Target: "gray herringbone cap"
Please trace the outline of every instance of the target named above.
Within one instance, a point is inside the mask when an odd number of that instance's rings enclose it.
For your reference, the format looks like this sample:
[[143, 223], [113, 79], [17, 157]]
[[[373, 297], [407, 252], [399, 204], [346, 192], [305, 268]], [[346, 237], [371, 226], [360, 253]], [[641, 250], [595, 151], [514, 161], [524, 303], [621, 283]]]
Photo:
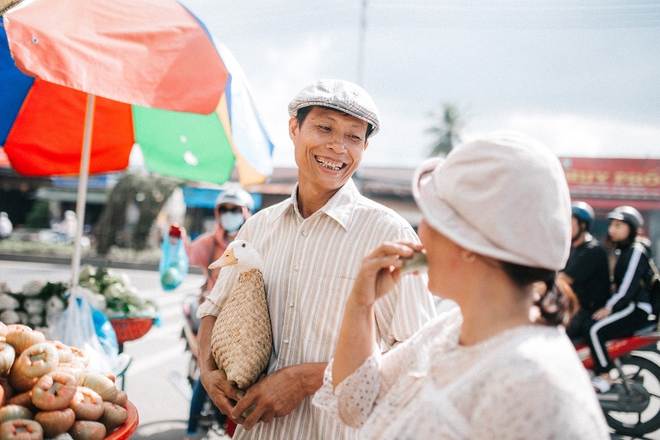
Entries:
[[372, 126], [372, 131], [370, 137], [376, 134], [380, 130], [379, 112], [374, 102], [364, 89], [357, 85], [344, 80], [334, 79], [322, 79], [306, 87], [301, 91], [297, 95], [290, 103], [288, 107], [290, 117], [295, 117], [299, 109], [310, 106], [320, 106], [332, 108], [346, 113], [365, 121]]

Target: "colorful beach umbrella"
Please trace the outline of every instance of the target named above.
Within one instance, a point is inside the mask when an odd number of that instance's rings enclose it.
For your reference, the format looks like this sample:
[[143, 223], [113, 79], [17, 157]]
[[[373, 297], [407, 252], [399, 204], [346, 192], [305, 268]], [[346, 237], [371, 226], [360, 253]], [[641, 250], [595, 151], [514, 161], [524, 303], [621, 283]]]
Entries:
[[205, 116], [142, 108], [134, 109], [142, 123], [136, 125], [136, 140], [144, 155], [146, 167], [152, 172], [189, 180], [221, 184], [230, 179], [233, 169], [237, 169], [239, 181], [243, 186], [262, 183], [273, 173], [272, 154], [274, 146], [259, 115], [254, 97], [248, 82], [239, 64], [226, 46], [217, 43], [218, 50], [230, 74], [221, 101], [213, 113]]
[[[125, 170], [128, 165], [129, 155], [135, 143], [140, 146], [148, 169], [156, 173], [188, 180], [221, 184], [227, 181], [236, 165], [240, 182], [244, 185], [263, 183], [272, 172], [272, 158], [273, 144], [259, 116], [250, 86], [240, 66], [227, 47], [217, 43], [217, 50], [229, 73], [225, 86], [210, 115], [170, 111], [123, 103], [96, 97], [89, 173], [99, 173]], [[81, 156], [87, 93], [52, 83], [22, 73], [15, 65], [8, 46], [7, 37], [0, 17], [0, 101], [6, 104], [0, 108], [0, 146], [4, 145], [13, 167], [18, 173], [30, 176], [75, 175], [80, 172]]]
[[[261, 121], [248, 83], [239, 65], [226, 47], [217, 45], [230, 74], [225, 87], [213, 112], [208, 115], [169, 111], [128, 104], [97, 97], [95, 101], [95, 123], [93, 128], [89, 172], [93, 174], [127, 169], [130, 153], [135, 143], [141, 148], [146, 167], [152, 172], [193, 181], [221, 184], [229, 180], [236, 165], [240, 182], [244, 185], [263, 183], [272, 172], [272, 155], [273, 145]], [[16, 172], [29, 176], [76, 175], [80, 172], [87, 94], [23, 74], [14, 64], [7, 45], [4, 29], [0, 26], [0, 101], [7, 104], [0, 107], [0, 146], [4, 145], [7, 156]]]
[[[232, 151], [230, 107], [231, 95], [226, 93], [229, 76], [221, 57], [200, 21], [174, 0], [27, 0], [5, 13], [0, 25], [0, 142], [17, 173], [33, 176], [79, 174], [80, 180], [77, 208], [78, 218], [84, 218], [85, 193], [87, 174], [121, 170], [128, 166], [128, 155], [135, 142], [140, 143], [147, 152], [152, 145], [167, 150], [162, 138], [153, 142], [142, 135], [155, 132], [161, 135], [175, 125], [172, 118], [178, 115], [186, 126], [193, 116], [210, 120], [224, 115], [228, 129], [224, 137], [225, 146]], [[182, 154], [189, 163], [205, 164], [210, 162], [199, 152], [187, 148]], [[75, 286], [79, 262], [79, 238], [83, 233], [81, 220], [72, 263]], [[196, 135], [191, 133], [178, 135], [178, 146], [187, 147]], [[155, 110], [147, 107], [158, 107], [165, 110]]]

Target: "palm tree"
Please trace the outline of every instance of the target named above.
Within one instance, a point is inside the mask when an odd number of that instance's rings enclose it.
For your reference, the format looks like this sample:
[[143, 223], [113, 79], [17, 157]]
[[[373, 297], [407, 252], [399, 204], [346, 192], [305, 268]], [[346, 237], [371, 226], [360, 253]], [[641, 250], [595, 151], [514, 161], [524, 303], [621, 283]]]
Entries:
[[434, 135], [435, 139], [432, 145], [432, 149], [430, 157], [448, 154], [452, 150], [454, 146], [460, 142], [460, 131], [463, 125], [463, 121], [459, 116], [457, 107], [450, 103], [443, 103], [441, 112], [432, 111], [428, 114], [436, 123], [425, 131]]

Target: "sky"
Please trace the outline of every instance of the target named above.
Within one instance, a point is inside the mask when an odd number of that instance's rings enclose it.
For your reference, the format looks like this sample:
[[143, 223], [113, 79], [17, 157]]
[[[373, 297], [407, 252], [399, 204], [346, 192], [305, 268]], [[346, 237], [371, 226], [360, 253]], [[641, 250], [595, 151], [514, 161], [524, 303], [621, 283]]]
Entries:
[[[275, 145], [274, 166], [295, 166], [292, 146], [287, 133], [287, 104], [302, 88], [320, 78], [340, 78], [361, 84], [377, 103], [381, 118], [381, 131], [371, 139], [362, 165], [413, 168], [429, 156], [433, 139], [426, 130], [435, 123], [430, 114], [439, 111], [445, 102], [455, 105], [463, 122], [463, 141], [493, 130], [508, 129], [524, 131], [544, 142], [557, 156], [594, 157], [660, 158], [660, 1], [640, 0], [255, 0], [244, 2], [218, 0], [180, 0], [205, 23], [214, 38], [228, 46], [241, 65], [251, 85], [262, 116]], [[362, 10], [366, 3], [366, 31], [361, 35]], [[361, 41], [364, 46], [364, 57], [359, 56]]]

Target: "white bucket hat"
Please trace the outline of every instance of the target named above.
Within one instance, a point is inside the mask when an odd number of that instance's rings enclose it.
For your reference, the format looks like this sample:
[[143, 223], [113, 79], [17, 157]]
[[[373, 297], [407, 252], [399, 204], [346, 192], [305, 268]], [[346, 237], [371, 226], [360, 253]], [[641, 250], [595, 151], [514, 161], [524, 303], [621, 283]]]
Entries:
[[519, 265], [556, 270], [564, 269], [570, 250], [571, 222], [571, 207], [568, 186], [559, 160], [540, 142], [524, 134], [515, 132], [496, 132], [463, 144], [451, 151], [446, 160], [435, 158], [427, 160], [416, 171], [412, 184], [414, 197], [428, 224], [460, 246], [479, 254]]

